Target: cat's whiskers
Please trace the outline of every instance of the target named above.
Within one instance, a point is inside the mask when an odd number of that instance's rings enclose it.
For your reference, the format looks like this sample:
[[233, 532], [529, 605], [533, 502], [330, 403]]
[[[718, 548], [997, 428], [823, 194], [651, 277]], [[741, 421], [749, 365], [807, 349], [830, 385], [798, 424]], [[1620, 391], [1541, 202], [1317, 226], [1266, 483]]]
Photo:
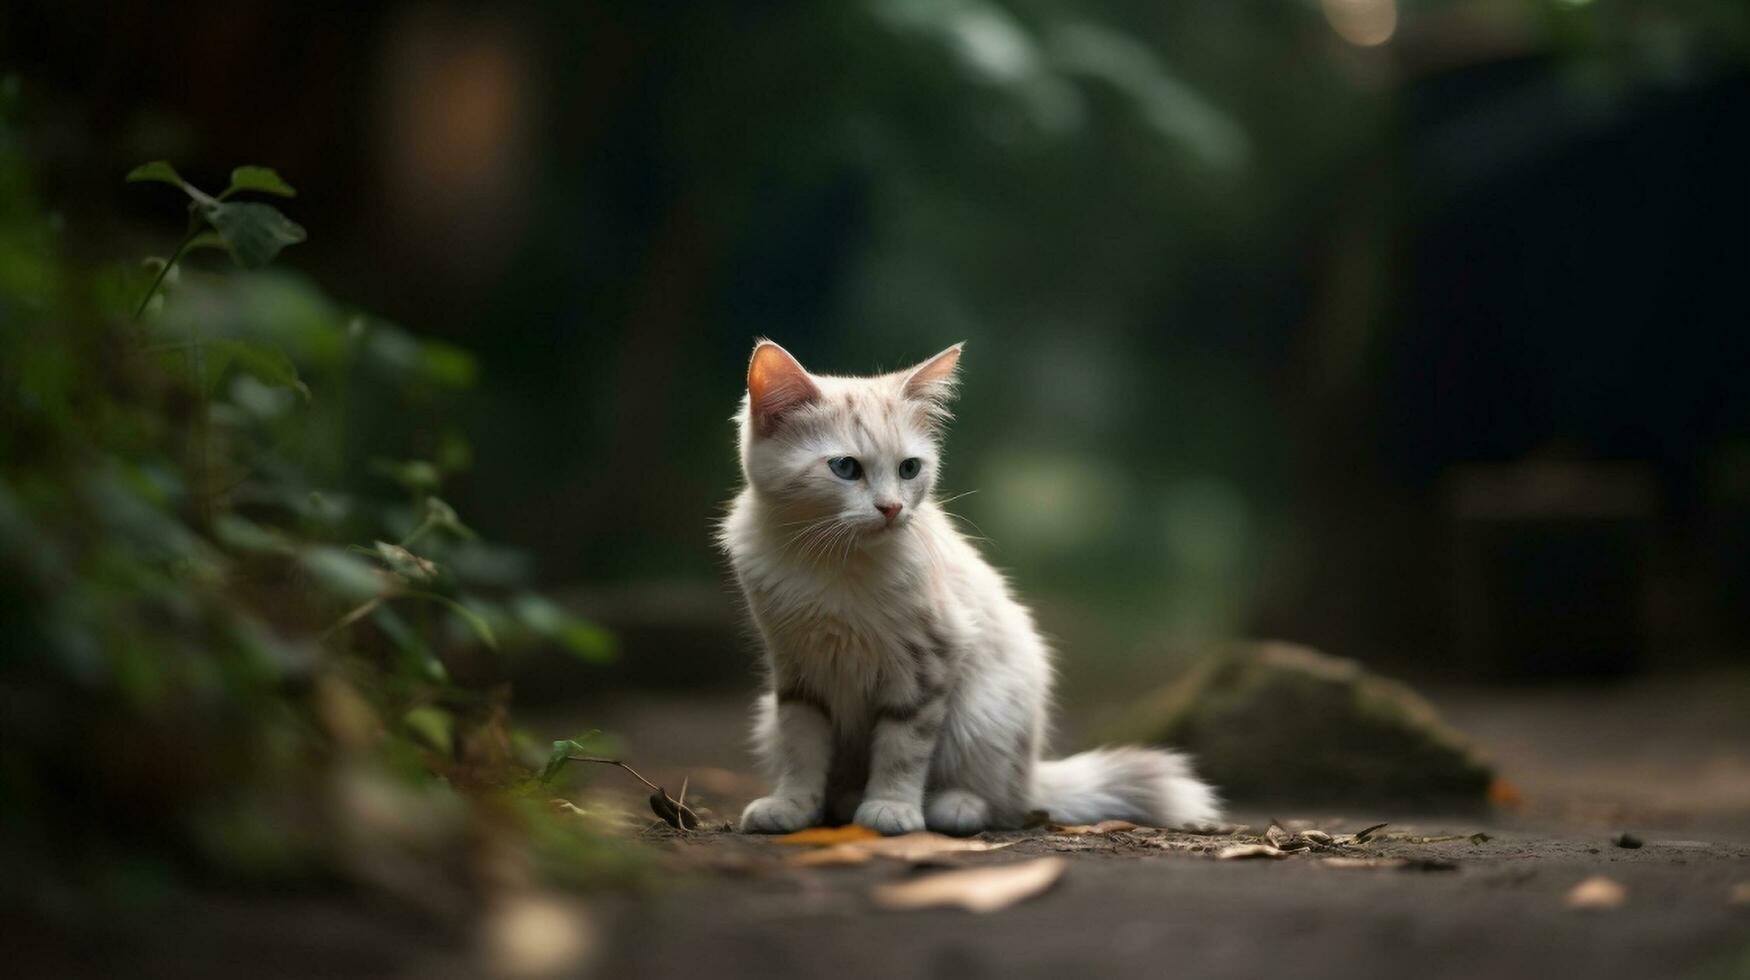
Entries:
[[779, 549], [779, 556], [784, 555], [791, 547], [800, 545], [797, 557], [802, 561], [819, 540], [829, 536], [838, 522], [836, 518], [830, 516], [803, 522], [794, 522], [807, 525], [792, 534]]
[[838, 540], [849, 526], [841, 519], [829, 518], [824, 530], [801, 551], [798, 557], [804, 563], [817, 564], [835, 551]]
[[967, 537], [993, 545], [996, 543], [990, 539], [974, 521], [963, 515], [950, 511], [945, 508], [939, 508], [945, 515], [971, 526], [977, 534], [966, 534]]

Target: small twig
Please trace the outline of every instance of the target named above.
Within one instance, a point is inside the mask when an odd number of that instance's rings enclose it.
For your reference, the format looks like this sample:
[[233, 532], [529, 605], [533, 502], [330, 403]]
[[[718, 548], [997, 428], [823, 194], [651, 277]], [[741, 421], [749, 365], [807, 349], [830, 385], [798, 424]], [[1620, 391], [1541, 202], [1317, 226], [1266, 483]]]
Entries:
[[[692, 817], [696, 824], [702, 826], [703, 822], [696, 813], [681, 802], [669, 797], [665, 790], [642, 775], [621, 760], [581, 756], [567, 756], [567, 761], [587, 762], [615, 766], [624, 770], [655, 792], [660, 794], [676, 807], [677, 811]], [[683, 798], [685, 793], [683, 782]], [[686, 829], [683, 825], [682, 830]]]

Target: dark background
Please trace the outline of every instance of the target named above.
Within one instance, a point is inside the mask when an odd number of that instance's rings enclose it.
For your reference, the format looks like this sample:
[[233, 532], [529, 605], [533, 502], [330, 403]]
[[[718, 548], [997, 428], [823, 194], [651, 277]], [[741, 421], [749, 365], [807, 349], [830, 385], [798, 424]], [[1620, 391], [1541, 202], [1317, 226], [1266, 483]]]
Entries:
[[[1164, 676], [1183, 652], [1228, 636], [1271, 635], [1311, 643], [1403, 673], [1475, 680], [1613, 676], [1743, 662], [1750, 626], [1750, 395], [1743, 380], [1750, 309], [1750, 9], [1737, 2], [1154, 2], [408, 3], [0, 3], [0, 68], [24, 78], [46, 193], [95, 259], [162, 249], [175, 192], [120, 183], [133, 164], [162, 157], [209, 184], [243, 161], [274, 166], [301, 190], [289, 207], [311, 236], [283, 259], [346, 299], [479, 353], [483, 380], [454, 416], [474, 443], [475, 467], [447, 494], [486, 535], [535, 550], [543, 577], [625, 636], [624, 680], [655, 684], [745, 677], [747, 658], [709, 532], [737, 478], [729, 424], [753, 337], [773, 336], [817, 371], [866, 374], [969, 341], [946, 487], [975, 526], [1068, 653], [1072, 689]], [[346, 434], [358, 453], [437, 442], [442, 427], [358, 414]]]

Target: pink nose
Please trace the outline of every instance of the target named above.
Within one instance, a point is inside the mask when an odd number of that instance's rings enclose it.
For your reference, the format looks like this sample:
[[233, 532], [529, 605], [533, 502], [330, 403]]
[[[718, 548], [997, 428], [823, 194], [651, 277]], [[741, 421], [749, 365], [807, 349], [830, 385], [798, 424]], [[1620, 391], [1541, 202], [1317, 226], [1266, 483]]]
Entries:
[[889, 524], [893, 522], [902, 509], [903, 505], [897, 502], [891, 503], [876, 503], [875, 506], [878, 511], [882, 513]]

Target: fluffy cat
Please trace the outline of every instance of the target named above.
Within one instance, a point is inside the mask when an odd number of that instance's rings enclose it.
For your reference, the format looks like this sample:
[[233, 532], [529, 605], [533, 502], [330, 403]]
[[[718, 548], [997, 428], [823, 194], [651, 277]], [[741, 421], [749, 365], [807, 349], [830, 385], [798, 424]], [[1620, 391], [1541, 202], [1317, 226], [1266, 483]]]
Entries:
[[1040, 760], [1052, 674], [1049, 650], [1026, 609], [932, 498], [941, 467], [940, 442], [963, 345], [955, 345], [916, 367], [871, 378], [813, 375], [777, 344], [761, 340], [754, 349], [739, 417], [741, 460], [746, 481], [721, 528], [720, 539], [765, 645], [770, 686], [756, 706], [755, 739], [777, 785], [772, 794], [748, 805], [741, 818], [744, 832], [788, 832], [825, 821], [851, 821], [890, 835], [928, 828], [953, 835], [1020, 826], [1029, 810], [1044, 810], [1063, 823], [1124, 819], [1151, 825], [1201, 825], [1219, 817], [1216, 796], [1175, 752], [1138, 748], [1100, 749], [1057, 760]]

